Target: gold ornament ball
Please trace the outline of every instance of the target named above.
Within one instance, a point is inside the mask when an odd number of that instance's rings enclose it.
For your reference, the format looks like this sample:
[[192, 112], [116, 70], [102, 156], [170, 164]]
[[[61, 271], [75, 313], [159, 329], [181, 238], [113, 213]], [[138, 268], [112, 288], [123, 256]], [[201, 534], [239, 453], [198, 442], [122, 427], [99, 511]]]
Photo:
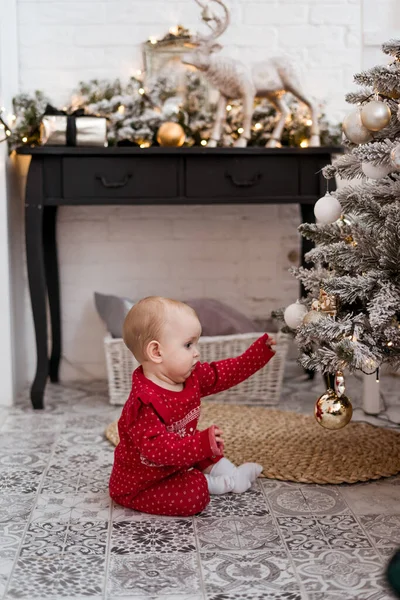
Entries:
[[400, 144], [399, 144], [392, 149], [390, 153], [390, 157], [392, 165], [398, 170], [400, 170]]
[[330, 430], [334, 430], [341, 429], [349, 423], [352, 417], [352, 406], [350, 400], [344, 394], [339, 397], [332, 389], [328, 389], [325, 393], [320, 396], [317, 401], [315, 407], [315, 417], [318, 423], [323, 427]]
[[391, 117], [391, 111], [388, 105], [383, 102], [374, 100], [365, 105], [361, 109], [361, 119], [362, 123], [368, 130], [373, 131], [378, 131], [382, 129], [388, 125], [390, 121]]
[[175, 147], [179, 147], [183, 145], [185, 141], [185, 133], [182, 127], [178, 123], [172, 122], [164, 122], [159, 128], [157, 134], [157, 140], [160, 146]]
[[354, 109], [344, 118], [342, 128], [343, 126], [343, 131], [348, 140], [355, 144], [361, 144], [369, 142], [372, 138], [372, 134], [363, 124], [361, 120], [361, 111], [359, 107]]
[[319, 310], [311, 310], [304, 316], [303, 320], [303, 324], [306, 325], [312, 323], [316, 323], [326, 318], [327, 314]]

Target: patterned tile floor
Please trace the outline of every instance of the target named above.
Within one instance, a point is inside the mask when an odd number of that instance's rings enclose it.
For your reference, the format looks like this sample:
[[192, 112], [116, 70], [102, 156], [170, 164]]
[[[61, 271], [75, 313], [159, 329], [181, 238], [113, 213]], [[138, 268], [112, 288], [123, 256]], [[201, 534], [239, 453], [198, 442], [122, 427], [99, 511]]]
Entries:
[[[400, 476], [369, 483], [338, 486], [319, 486], [260, 480], [245, 494], [214, 497], [209, 507], [195, 518], [156, 517], [127, 510], [111, 503], [106, 490], [114, 451], [103, 435], [105, 427], [119, 415], [120, 409], [108, 405], [105, 381], [47, 387], [45, 411], [38, 413], [30, 410], [27, 393], [12, 410], [1, 410], [0, 462], [0, 599], [87, 600], [354, 600], [388, 600], [393, 597], [385, 587], [383, 574], [388, 558], [400, 544]], [[317, 396], [325, 389], [320, 378], [307, 382], [294, 363], [288, 362], [280, 408], [310, 413]], [[386, 404], [397, 404], [398, 379], [386, 377], [382, 386]], [[360, 384], [354, 380], [347, 387], [355, 405], [359, 404]], [[355, 418], [365, 419], [361, 410], [356, 408]], [[387, 425], [384, 419], [376, 422]]]

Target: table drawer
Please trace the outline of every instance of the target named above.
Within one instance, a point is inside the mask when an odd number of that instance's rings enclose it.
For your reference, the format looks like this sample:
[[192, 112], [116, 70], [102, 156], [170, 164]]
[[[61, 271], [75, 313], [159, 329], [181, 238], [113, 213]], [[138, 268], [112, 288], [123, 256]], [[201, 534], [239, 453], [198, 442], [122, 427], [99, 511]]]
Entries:
[[162, 198], [170, 198], [176, 196], [178, 192], [178, 162], [176, 158], [163, 156], [105, 157], [80, 157], [74, 158], [63, 158], [63, 194], [65, 198], [87, 197], [110, 198], [149, 198], [153, 197]]
[[285, 156], [285, 162], [278, 156], [243, 156], [237, 157], [224, 155], [222, 156], [199, 156], [186, 158], [185, 182], [186, 196], [191, 197], [234, 197], [251, 198], [296, 196], [299, 194], [298, 157]]

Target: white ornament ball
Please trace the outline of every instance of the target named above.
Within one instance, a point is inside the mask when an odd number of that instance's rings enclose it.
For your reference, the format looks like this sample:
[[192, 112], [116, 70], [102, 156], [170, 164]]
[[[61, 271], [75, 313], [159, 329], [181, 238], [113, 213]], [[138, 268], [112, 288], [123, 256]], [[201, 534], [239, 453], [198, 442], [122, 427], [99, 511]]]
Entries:
[[400, 170], [400, 144], [393, 148], [390, 154], [391, 163], [395, 169]]
[[361, 119], [362, 123], [368, 130], [373, 131], [378, 131], [382, 129], [388, 125], [390, 121], [391, 117], [391, 111], [388, 105], [383, 102], [374, 100], [365, 105], [361, 109]]
[[361, 111], [359, 107], [358, 107], [353, 110], [344, 118], [342, 126], [343, 131], [348, 139], [352, 142], [356, 144], [361, 144], [369, 142], [373, 137], [371, 133], [363, 124], [361, 120]]
[[340, 217], [342, 213], [342, 209], [340, 204], [336, 197], [327, 192], [324, 196], [317, 201], [314, 206], [314, 214], [316, 218], [317, 222], [324, 224], [334, 223]]
[[365, 176], [371, 179], [379, 179], [384, 177], [393, 171], [393, 167], [386, 165], [375, 165], [371, 163], [366, 162], [362, 162], [361, 167], [363, 172]]
[[284, 314], [284, 318], [286, 325], [292, 329], [296, 329], [301, 324], [304, 317], [307, 312], [308, 312], [306, 307], [298, 301], [290, 305], [285, 309]]

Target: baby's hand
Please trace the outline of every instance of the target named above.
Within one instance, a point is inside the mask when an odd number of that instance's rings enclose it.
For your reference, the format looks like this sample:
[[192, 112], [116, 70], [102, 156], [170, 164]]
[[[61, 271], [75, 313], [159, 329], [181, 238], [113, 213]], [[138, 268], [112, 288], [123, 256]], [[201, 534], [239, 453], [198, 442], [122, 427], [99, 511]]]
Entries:
[[269, 347], [275, 346], [276, 344], [276, 340], [272, 337], [268, 337], [266, 341], [266, 345]]
[[223, 446], [224, 446], [224, 441], [222, 436], [223, 434], [222, 430], [219, 427], [215, 426], [214, 431], [215, 439], [218, 446], [218, 447]]

